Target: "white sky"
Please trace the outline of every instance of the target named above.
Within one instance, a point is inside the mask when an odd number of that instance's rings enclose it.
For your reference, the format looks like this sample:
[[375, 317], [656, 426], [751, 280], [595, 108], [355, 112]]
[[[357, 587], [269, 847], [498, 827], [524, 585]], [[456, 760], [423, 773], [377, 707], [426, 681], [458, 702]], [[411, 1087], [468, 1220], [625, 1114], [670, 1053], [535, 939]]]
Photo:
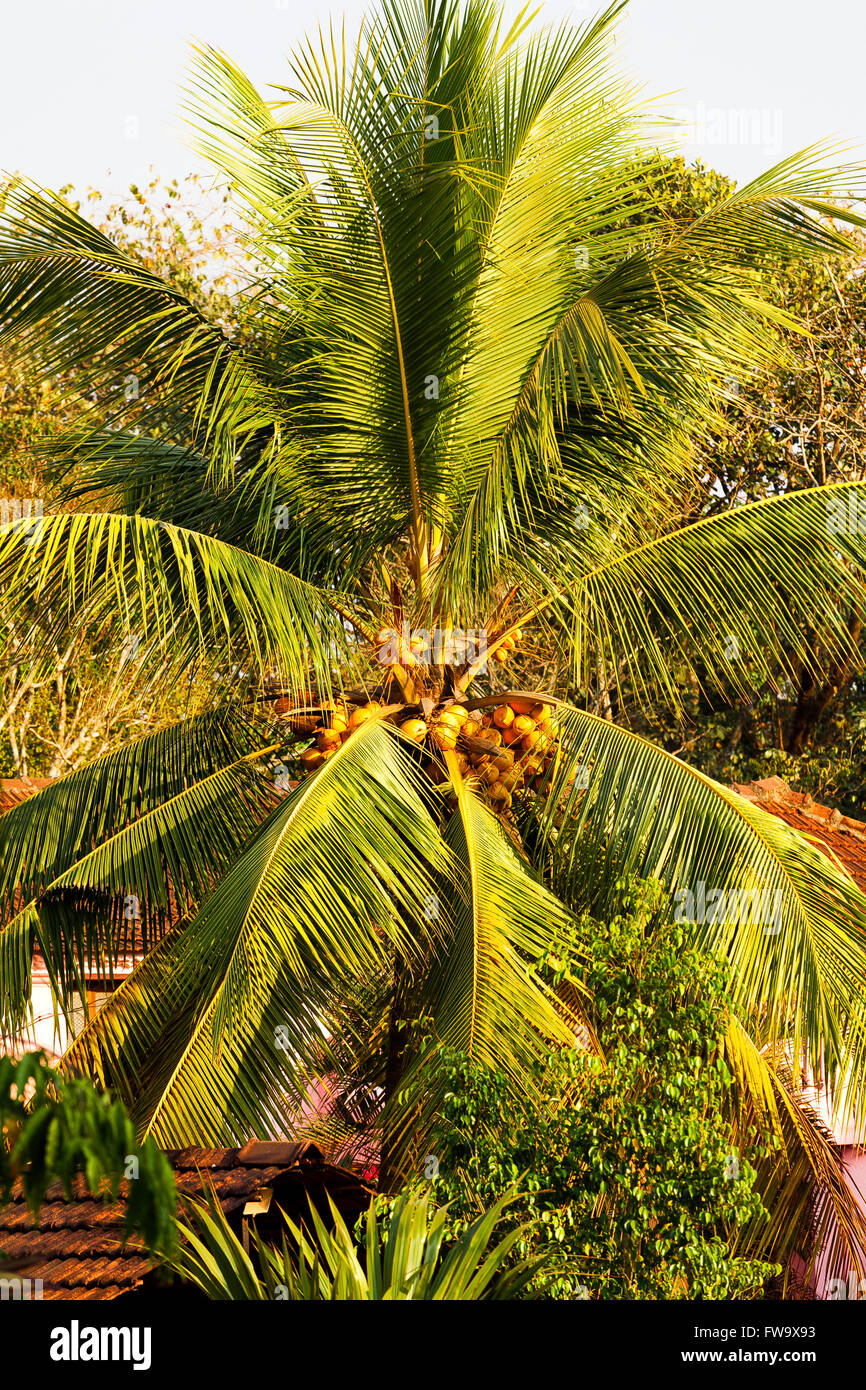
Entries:
[[[293, 0], [38, 0], [0, 0], [3, 42], [3, 78], [0, 87], [0, 170], [18, 171], [50, 187], [70, 182], [117, 195], [144, 179], [151, 164], [166, 179], [204, 168], [185, 147], [178, 108], [192, 40], [223, 48], [261, 88], [284, 80], [283, 56], [302, 33], [330, 15], [358, 17], [365, 7], [361, 0], [332, 4], [319, 0], [305, 6]], [[649, 96], [669, 95], [663, 108], [670, 116], [688, 111], [697, 125], [686, 154], [697, 154], [742, 182], [783, 156], [830, 136], [854, 145], [854, 158], [866, 162], [866, 100], [863, 95], [866, 10], [863, 0], [724, 0], [633, 0], [621, 23], [623, 66], [645, 84]], [[570, 13], [579, 23], [599, 8], [588, 0], [551, 0], [543, 12], [552, 20]]]

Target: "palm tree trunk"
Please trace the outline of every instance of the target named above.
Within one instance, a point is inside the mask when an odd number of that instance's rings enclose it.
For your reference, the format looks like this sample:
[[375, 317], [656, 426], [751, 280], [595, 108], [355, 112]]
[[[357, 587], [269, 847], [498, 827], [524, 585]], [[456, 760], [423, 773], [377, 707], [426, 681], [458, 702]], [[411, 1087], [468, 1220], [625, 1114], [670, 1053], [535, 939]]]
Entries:
[[385, 1078], [383, 1116], [383, 1133], [378, 1187], [380, 1192], [387, 1193], [398, 1183], [398, 1145], [392, 1108], [405, 1067], [407, 1045], [406, 988], [405, 963], [398, 951], [394, 958], [392, 999], [389, 1022], [388, 1047]]
[[[853, 654], [847, 654], [831, 664], [826, 681], [820, 685], [810, 671], [804, 670], [801, 680], [796, 706], [789, 724], [786, 740], [786, 751], [798, 755], [803, 752], [812, 735], [841, 689], [852, 676], [854, 665]], [[862, 628], [861, 620], [853, 614], [846, 625], [853, 644], [859, 644]]]

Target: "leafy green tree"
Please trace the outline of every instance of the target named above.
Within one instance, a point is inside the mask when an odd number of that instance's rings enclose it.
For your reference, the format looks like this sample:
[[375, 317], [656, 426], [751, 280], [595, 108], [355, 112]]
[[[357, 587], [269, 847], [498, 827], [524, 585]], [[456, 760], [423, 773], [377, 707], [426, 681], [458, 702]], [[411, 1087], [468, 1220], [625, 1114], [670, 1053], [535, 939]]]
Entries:
[[[488, 0], [385, 0], [338, 62], [325, 40], [299, 46], [276, 104], [269, 104], [221, 53], [201, 51], [194, 100], [202, 148], [229, 179], [261, 262], [238, 333], [55, 196], [20, 183], [8, 194], [0, 236], [0, 343], [55, 374], [84, 363], [103, 418], [59, 449], [64, 498], [91, 508], [47, 516], [37, 538], [13, 528], [0, 545], [0, 605], [12, 642], [39, 651], [71, 632], [108, 656], [135, 632], [153, 709], [190, 689], [188, 717], [77, 770], [3, 816], [0, 1007], [9, 1028], [25, 1015], [33, 949], [49, 962], [65, 1005], [88, 953], [117, 956], [123, 895], [135, 893], [146, 925], [177, 903], [181, 917], [77, 1039], [63, 1063], [117, 1089], [140, 1131], [165, 1143], [220, 1142], [297, 1128], [313, 1085], [379, 1077], [366, 1096], [384, 1095], [383, 1187], [399, 1187], [442, 1100], [411, 1019], [432, 1016], [437, 1043], [504, 1072], [519, 1093], [552, 1048], [572, 1046], [579, 1020], [531, 966], [579, 908], [604, 916], [622, 874], [656, 875], [666, 887], [768, 893], [778, 906], [778, 933], [755, 912], [692, 923], [690, 942], [730, 957], [739, 1085], [758, 1113], [783, 1082], [774, 1043], [834, 1077], [851, 1073], [861, 1114], [866, 1065], [866, 901], [839, 869], [772, 817], [586, 704], [599, 672], [619, 672], [637, 701], [682, 706], [682, 672], [742, 696], [814, 657], [807, 623], [830, 655], [851, 648], [838, 603], [863, 603], [863, 536], [827, 534], [827, 507], [840, 485], [785, 494], [684, 524], [700, 477], [695, 453], [720, 422], [726, 378], [776, 358], [779, 311], [756, 286], [756, 261], [814, 262], [849, 254], [842, 226], [857, 217], [829, 200], [853, 179], [803, 154], [679, 222], [654, 205], [644, 166], [654, 158], [652, 133], [610, 60], [618, 4], [582, 28], [535, 29], [525, 16], [508, 31]], [[529, 629], [555, 634], [567, 658], [573, 699], [558, 708], [558, 727], [502, 704], [511, 652]], [[543, 753], [515, 794], [455, 723], [492, 703]], [[303, 727], [317, 738], [293, 765], [314, 775], [291, 790], [287, 774]], [[817, 1181], [825, 1175], [799, 1129], [791, 1141]], [[454, 633], [484, 633], [486, 644], [455, 654]], [[286, 716], [281, 727], [255, 717], [265, 706]], [[140, 391], [132, 409], [122, 385], [133, 373]]]
[[777, 1268], [736, 1251], [736, 1232], [767, 1216], [755, 1189], [756, 1169], [735, 1149], [729, 1112], [733, 1078], [726, 1065], [724, 1044], [730, 972], [721, 964], [689, 947], [683, 927], [653, 923], [658, 895], [643, 890], [608, 925], [583, 918], [570, 941], [553, 946], [554, 981], [579, 977], [592, 1002], [587, 1021], [599, 1041], [601, 1057], [583, 1049], [557, 1052], [538, 1065], [534, 1097], [515, 1097], [504, 1076], [459, 1053], [442, 1054], [445, 1095], [439, 1132], [431, 1141], [434, 1197], [448, 1206], [449, 1230], [457, 1233], [511, 1183], [528, 1195], [508, 1212], [513, 1223], [536, 1219], [517, 1251], [555, 1250], [573, 1273], [563, 1278], [552, 1261], [539, 1277], [547, 1296], [613, 1299], [732, 1298], [757, 1294]]
[[169, 1258], [177, 1248], [177, 1216], [174, 1175], [166, 1157], [151, 1139], [139, 1142], [130, 1119], [121, 1103], [83, 1078], [65, 1078], [48, 1066], [44, 1054], [35, 1052], [16, 1059], [0, 1056], [0, 1203], [9, 1200], [15, 1183], [21, 1184], [27, 1203], [35, 1217], [51, 1184], [61, 1182], [68, 1201], [73, 1195], [72, 1179], [80, 1174], [92, 1194], [116, 1201], [123, 1179], [128, 1181], [124, 1220], [127, 1233], [139, 1235], [153, 1254]]

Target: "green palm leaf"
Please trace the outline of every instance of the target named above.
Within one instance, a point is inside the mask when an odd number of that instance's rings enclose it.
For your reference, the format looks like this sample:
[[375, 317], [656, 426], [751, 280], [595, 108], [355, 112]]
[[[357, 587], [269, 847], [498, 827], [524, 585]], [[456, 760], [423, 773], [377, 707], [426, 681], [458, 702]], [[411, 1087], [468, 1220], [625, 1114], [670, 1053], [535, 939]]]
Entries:
[[139, 1127], [165, 1144], [205, 1142], [207, 1135], [236, 1136], [285, 1132], [302, 1104], [310, 1077], [306, 1059], [322, 1057], [332, 1017], [339, 1014], [340, 991], [386, 963], [393, 944], [412, 961], [420, 956], [419, 930], [429, 939], [423, 911], [435, 877], [446, 870], [449, 858], [419, 787], [418, 775], [400, 738], [379, 722], [369, 722], [282, 804], [216, 887], [195, 919], [154, 951], [119, 988], [64, 1056], [65, 1068], [91, 1072], [123, 1094]]
[[131, 373], [136, 381], [135, 401], [145, 400], [151, 424], [170, 430], [183, 418], [189, 427], [203, 422], [205, 435], [229, 383], [237, 396], [262, 398], [264, 392], [242, 360], [238, 344], [230, 342], [221, 328], [208, 322], [184, 294], [149, 271], [132, 255], [120, 249], [57, 195], [17, 181], [5, 190], [0, 221], [0, 336], [49, 375], [72, 372], [87, 360], [90, 387], [99, 384], [110, 403], [109, 412], [116, 422], [130, 413], [123, 384]]
[[453, 911], [454, 925], [447, 951], [447, 966], [441, 977], [433, 1009], [435, 1032], [442, 1045], [460, 1051], [489, 1066], [504, 1058], [509, 1075], [519, 1082], [532, 1060], [543, 1058], [551, 1045], [573, 1046], [575, 1029], [529, 964], [543, 955], [556, 931], [565, 930], [570, 915], [539, 881], [504, 831], [501, 823], [462, 777], [452, 755], [447, 755], [458, 807], [444, 835], [459, 867], [460, 879]]
[[53, 621], [37, 639], [44, 645], [73, 625], [85, 625], [119, 648], [129, 633], [138, 634], [143, 656], [163, 669], [165, 682], [195, 662], [203, 672], [221, 670], [224, 678], [242, 662], [252, 663], [253, 675], [271, 674], [296, 693], [308, 690], [311, 669], [322, 692], [330, 691], [332, 658], [349, 658], [351, 643], [344, 625], [326, 593], [260, 557], [214, 538], [136, 515], [76, 514], [44, 518], [37, 545], [27, 533], [10, 529], [0, 542], [0, 585], [7, 591], [6, 610], [10, 624], [19, 624], [26, 637], [35, 638], [31, 615], [35, 593]]
[[[224, 873], [275, 801], [274, 789], [261, 776], [261, 757], [268, 749], [256, 749], [206, 773], [199, 764], [182, 780], [194, 782], [142, 810], [142, 785], [133, 795], [135, 813], [124, 825], [122, 813], [107, 831], [104, 808], [91, 806], [106, 767], [85, 769], [33, 798], [3, 816], [0, 825], [12, 864], [17, 857], [23, 868], [6, 920], [0, 929], [0, 1017], [7, 1031], [21, 1025], [28, 1002], [32, 952], [38, 947], [49, 971], [55, 995], [67, 1010], [73, 993], [83, 992], [84, 974], [90, 969], [111, 975], [119, 953], [130, 948], [133, 931], [146, 948], [158, 937], [171, 910], [188, 909], [205, 896], [220, 873]], [[51, 869], [30, 862], [28, 852], [56, 827], [59, 838], [71, 819], [72, 836], [57, 840]], [[74, 820], [77, 805], [86, 817], [89, 808], [98, 813], [82, 826]], [[146, 761], [127, 760], [129, 770], [146, 770]], [[166, 737], [152, 740], [163, 752], [171, 749]], [[112, 770], [116, 775], [120, 759], [114, 754]], [[175, 738], [176, 751], [190, 750]], [[6, 830], [7, 816], [16, 822]], [[213, 758], [213, 747], [204, 750]]]
[[814, 1108], [804, 1097], [802, 1086], [796, 1086], [789, 1049], [779, 1045], [759, 1047], [740, 1023], [733, 1021], [725, 1041], [725, 1052], [735, 1080], [736, 1127], [744, 1148], [769, 1137], [777, 1146], [757, 1161], [757, 1185], [770, 1220], [754, 1222], [738, 1234], [737, 1248], [758, 1258], [789, 1261], [793, 1253], [802, 1257], [810, 1278], [820, 1258], [826, 1278], [846, 1278], [852, 1267], [861, 1277], [866, 1269], [866, 1219], [857, 1193], [843, 1173], [842, 1153]]
[[[850, 877], [811, 843], [775, 817], [639, 737], [586, 712], [562, 705], [563, 751], [552, 777], [547, 809], [541, 811], [541, 859], [548, 853], [552, 887], [567, 902], [586, 903], [597, 916], [609, 907], [616, 880], [629, 875], [659, 879], [674, 896], [680, 919], [693, 922], [694, 940], [706, 949], [727, 955], [733, 965], [735, 1006], [747, 1013], [764, 1013], [772, 1037], [791, 1039], [795, 1052], [802, 1047], [816, 1072], [832, 1079], [852, 1068], [862, 1078], [866, 1051], [866, 899]], [[849, 1106], [860, 1104], [862, 1083], [858, 1081]], [[566, 798], [563, 812], [556, 809], [558, 799]], [[568, 778], [574, 772], [577, 778], [569, 791]]]
[[813, 669], [817, 660], [807, 633], [817, 631], [832, 656], [853, 653], [842, 604], [862, 615], [866, 602], [863, 570], [866, 546], [858, 521], [866, 484], [840, 483], [769, 498], [710, 517], [600, 564], [578, 581], [568, 600], [581, 678], [600, 657], [621, 684], [628, 683], [646, 701], [659, 694], [676, 705], [678, 701], [677, 669], [686, 666], [705, 683], [746, 694], [802, 662]]
[[0, 822], [0, 896], [5, 914], [13, 907], [20, 893], [33, 896], [90, 850], [187, 788], [191, 784], [245, 758], [257, 747], [255, 726], [231, 712], [208, 711], [135, 740], [48, 785], [4, 813]]

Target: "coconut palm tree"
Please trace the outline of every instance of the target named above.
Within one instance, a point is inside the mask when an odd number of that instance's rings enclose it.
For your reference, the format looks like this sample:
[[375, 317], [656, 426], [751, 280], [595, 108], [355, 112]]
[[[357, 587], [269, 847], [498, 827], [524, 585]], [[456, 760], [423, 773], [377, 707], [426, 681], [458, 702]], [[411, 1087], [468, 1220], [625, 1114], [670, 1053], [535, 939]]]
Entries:
[[[716, 892], [712, 911], [690, 910], [696, 941], [731, 958], [735, 978], [729, 1051], [744, 1103], [787, 1144], [789, 1187], [773, 1168], [776, 1210], [801, 1211], [803, 1164], [845, 1203], [830, 1149], [796, 1107], [797, 1058], [861, 1104], [866, 1067], [866, 901], [840, 868], [770, 815], [592, 709], [592, 690], [615, 681], [631, 700], [677, 702], [683, 680], [742, 696], [812, 659], [814, 631], [831, 657], [851, 642], [837, 600], [863, 605], [861, 485], [790, 492], [683, 525], [700, 485], [693, 445], [716, 422], [726, 380], [774, 358], [781, 314], [763, 293], [760, 267], [845, 254], [848, 212], [834, 203], [856, 175], [823, 168], [818, 151], [787, 160], [693, 219], [671, 219], [648, 192], [659, 143], [634, 91], [609, 62], [618, 4], [584, 27], [537, 28], [524, 15], [506, 32], [488, 0], [387, 0], [354, 40], [334, 30], [298, 47], [274, 99], [267, 102], [223, 54], [199, 50], [190, 106], [200, 148], [232, 184], [255, 266], [235, 331], [226, 330], [52, 194], [18, 181], [7, 192], [0, 236], [1, 341], [49, 371], [82, 371], [91, 387], [100, 428], [52, 444], [63, 512], [7, 530], [0, 553], [1, 598], [14, 655], [41, 660], [61, 634], [111, 651], [128, 642], [154, 702], [187, 683], [188, 716], [69, 775], [3, 816], [0, 1000], [7, 1029], [25, 1017], [33, 950], [42, 952], [65, 1008], [89, 957], [117, 958], [135, 910], [148, 955], [68, 1050], [64, 1066], [117, 1088], [142, 1132], [164, 1143], [227, 1142], [296, 1128], [311, 1089], [355, 1077], [341, 1093], [348, 1115], [385, 1113], [384, 1185], [422, 1156], [433, 1093], [425, 1061], [439, 1043], [468, 1052], [526, 1086], [531, 1062], [580, 1032], [579, 991], [551, 993], [534, 968], [575, 908], [607, 911], [624, 876], [654, 877], [693, 904]], [[534, 632], [554, 637], [570, 663], [570, 701], [515, 688], [507, 669]]]

